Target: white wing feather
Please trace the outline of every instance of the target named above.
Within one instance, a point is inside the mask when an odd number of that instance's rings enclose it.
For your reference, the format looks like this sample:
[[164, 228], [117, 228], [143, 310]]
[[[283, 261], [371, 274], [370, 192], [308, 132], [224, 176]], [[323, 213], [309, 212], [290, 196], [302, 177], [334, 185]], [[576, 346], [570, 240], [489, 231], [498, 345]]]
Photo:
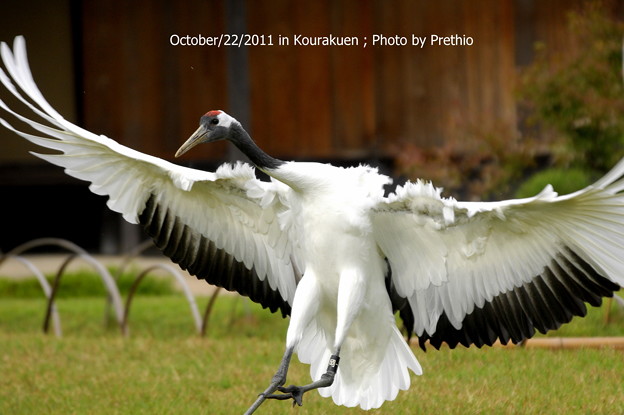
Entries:
[[466, 316], [498, 295], [530, 282], [560, 255], [565, 257], [567, 248], [588, 263], [601, 274], [617, 284], [624, 286], [624, 196], [621, 192], [624, 188], [624, 160], [607, 175], [592, 186], [567, 196], [559, 196], [549, 187], [533, 198], [494, 202], [461, 202], [440, 197], [440, 192], [431, 185], [419, 181], [400, 188], [378, 206], [373, 218], [373, 231], [378, 244], [391, 265], [393, 281], [399, 295], [408, 298], [415, 319], [414, 330], [419, 336], [425, 331], [430, 334], [434, 333], [440, 317], [444, 312], [455, 329], [460, 329]]
[[[2, 125], [39, 146], [59, 151], [63, 154], [33, 154], [53, 164], [63, 167], [68, 175], [91, 182], [90, 188], [94, 193], [109, 196], [107, 204], [111, 209], [122, 214], [129, 223], [137, 223], [148, 199], [155, 194], [163, 208], [171, 210], [186, 225], [214, 242], [217, 247], [224, 250], [249, 269], [253, 267], [261, 280], [267, 278], [272, 289], [277, 289], [284, 300], [291, 304], [298, 278], [291, 260], [294, 256], [290, 237], [294, 232], [281, 232], [277, 214], [284, 210], [282, 203], [288, 196], [273, 197], [284, 188], [273, 187], [265, 194], [266, 185], [256, 179], [252, 167], [248, 165], [223, 166], [214, 173], [182, 167], [128, 148], [105, 136], [98, 136], [67, 121], [48, 104], [34, 82], [27, 62], [24, 38], [16, 37], [14, 47], [14, 55], [4, 42], [0, 47], [2, 59], [12, 79], [37, 106], [23, 97], [4, 71], [0, 70], [0, 81], [14, 95], [53, 127], [36, 122], [16, 113], [0, 100], [0, 107], [37, 131], [51, 138], [42, 137], [20, 131], [1, 118]], [[276, 199], [274, 203], [263, 206], [262, 199], [270, 196]], [[254, 187], [253, 195], [248, 195], [247, 189]]]

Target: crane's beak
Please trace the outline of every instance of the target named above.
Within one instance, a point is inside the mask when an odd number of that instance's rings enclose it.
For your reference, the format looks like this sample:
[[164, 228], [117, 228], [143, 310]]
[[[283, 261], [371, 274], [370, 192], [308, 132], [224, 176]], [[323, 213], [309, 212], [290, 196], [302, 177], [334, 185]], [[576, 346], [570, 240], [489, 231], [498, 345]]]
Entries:
[[202, 124], [187, 140], [177, 151], [175, 155], [176, 158], [182, 155], [198, 144], [205, 141], [208, 131]]

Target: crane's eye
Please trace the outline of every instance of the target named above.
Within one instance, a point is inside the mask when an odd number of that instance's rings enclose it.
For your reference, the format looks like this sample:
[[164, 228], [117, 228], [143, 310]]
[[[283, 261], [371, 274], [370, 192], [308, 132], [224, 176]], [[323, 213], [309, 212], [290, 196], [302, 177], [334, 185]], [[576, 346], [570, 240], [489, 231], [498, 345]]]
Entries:
[[215, 125], [219, 124], [219, 119], [217, 118], [213, 118], [210, 122], [210, 123]]

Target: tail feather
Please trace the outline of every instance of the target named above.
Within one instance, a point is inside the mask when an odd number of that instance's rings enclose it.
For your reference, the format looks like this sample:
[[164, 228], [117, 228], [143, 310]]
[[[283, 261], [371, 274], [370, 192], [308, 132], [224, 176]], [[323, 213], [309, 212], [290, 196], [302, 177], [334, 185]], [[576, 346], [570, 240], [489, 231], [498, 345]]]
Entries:
[[[359, 406], [366, 410], [380, 407], [385, 401], [394, 400], [400, 390], [407, 390], [410, 385], [410, 375], [408, 369], [418, 375], [422, 375], [422, 369], [410, 348], [395, 325], [384, 350], [381, 354], [380, 362], [372, 362], [367, 359], [348, 345], [348, 340], [342, 348], [340, 363], [334, 382], [330, 387], [319, 389], [320, 396], [331, 397], [336, 404], [351, 407]], [[310, 373], [313, 380], [318, 380], [325, 371], [332, 352], [327, 348], [326, 336], [318, 328], [315, 323], [311, 323], [304, 336], [297, 351], [300, 361], [311, 365]]]

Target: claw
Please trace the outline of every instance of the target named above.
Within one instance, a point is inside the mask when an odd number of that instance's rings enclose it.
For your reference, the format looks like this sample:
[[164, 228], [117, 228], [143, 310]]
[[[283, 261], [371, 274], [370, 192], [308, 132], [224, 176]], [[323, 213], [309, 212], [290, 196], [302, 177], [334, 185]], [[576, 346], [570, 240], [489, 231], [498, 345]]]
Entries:
[[288, 399], [289, 397], [285, 395], [285, 398], [276, 398], [282, 395], [273, 395], [273, 393], [285, 383], [289, 365], [294, 348], [288, 348], [285, 352], [277, 372], [273, 377], [269, 386], [265, 391], [259, 394], [256, 400], [245, 413], [245, 415], [252, 415], [266, 399]]
[[[338, 365], [339, 358], [338, 355], [332, 355], [326, 373], [322, 374], [320, 379], [307, 385], [301, 386], [291, 385], [285, 388], [283, 385], [285, 381], [289, 361], [293, 349], [288, 349], [277, 373], [272, 379], [271, 385], [263, 392], [252, 406], [248, 410], [244, 415], [251, 415], [262, 403], [266, 399], [271, 399], [282, 400], [293, 399], [293, 407], [296, 405], [303, 406], [303, 394], [308, 391], [331, 386], [334, 380]], [[277, 390], [282, 394], [273, 394]]]
[[302, 387], [291, 385], [287, 387], [280, 387], [277, 389], [285, 395], [278, 395], [285, 397], [280, 399], [290, 398], [294, 399], [293, 400], [293, 408], [296, 403], [299, 407], [303, 405], [302, 399], [303, 399], [304, 390]]
[[289, 394], [271, 394], [269, 395], [263, 395], [266, 399], [285, 400], [290, 399], [293, 397]]

